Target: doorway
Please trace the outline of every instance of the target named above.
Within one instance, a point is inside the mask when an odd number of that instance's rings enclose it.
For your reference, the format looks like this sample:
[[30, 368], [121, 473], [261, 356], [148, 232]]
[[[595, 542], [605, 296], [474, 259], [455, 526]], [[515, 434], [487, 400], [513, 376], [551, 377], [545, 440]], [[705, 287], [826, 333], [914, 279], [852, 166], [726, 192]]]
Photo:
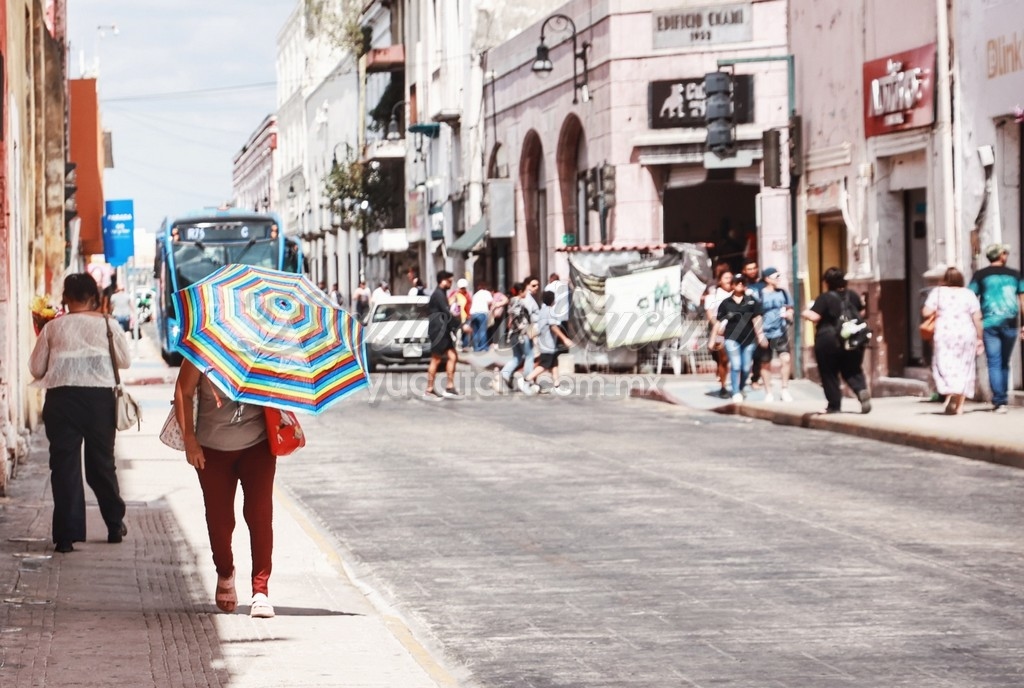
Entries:
[[907, 284], [905, 308], [907, 326], [905, 335], [907, 344], [907, 365], [918, 367], [924, 365], [925, 357], [924, 345], [918, 334], [921, 317], [921, 310], [927, 295], [928, 286], [924, 275], [928, 269], [927, 190], [922, 188], [905, 190], [903, 194], [906, 273]]

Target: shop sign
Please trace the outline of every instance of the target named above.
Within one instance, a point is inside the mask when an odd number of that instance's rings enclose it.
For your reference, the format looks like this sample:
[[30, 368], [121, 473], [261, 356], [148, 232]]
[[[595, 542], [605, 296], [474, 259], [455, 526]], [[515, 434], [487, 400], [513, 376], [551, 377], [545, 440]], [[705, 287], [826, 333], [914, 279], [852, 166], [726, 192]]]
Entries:
[[993, 4], [984, 8], [983, 33], [976, 42], [968, 47], [973, 55], [984, 49], [984, 79], [979, 79], [981, 87], [979, 102], [972, 103], [979, 113], [992, 118], [1010, 116], [1012, 109], [1022, 101], [1019, 94], [1024, 93], [1024, 19], [1018, 3], [1008, 2], [1000, 4]]
[[[704, 92], [703, 77], [650, 82], [648, 87], [649, 99], [649, 125], [651, 129], [661, 129], [683, 127], [704, 127], [706, 123], [704, 118], [706, 97]], [[733, 81], [734, 121], [738, 123], [753, 123], [753, 75], [734, 75]]]
[[935, 43], [865, 63], [863, 67], [863, 77], [865, 96], [865, 133], [868, 138], [875, 136], [931, 125], [934, 121], [934, 93], [936, 54]]
[[748, 42], [752, 40], [753, 32], [753, 16], [751, 3], [719, 5], [704, 7], [685, 7], [674, 10], [652, 12], [653, 32], [653, 45], [655, 49], [697, 47], [721, 44]]

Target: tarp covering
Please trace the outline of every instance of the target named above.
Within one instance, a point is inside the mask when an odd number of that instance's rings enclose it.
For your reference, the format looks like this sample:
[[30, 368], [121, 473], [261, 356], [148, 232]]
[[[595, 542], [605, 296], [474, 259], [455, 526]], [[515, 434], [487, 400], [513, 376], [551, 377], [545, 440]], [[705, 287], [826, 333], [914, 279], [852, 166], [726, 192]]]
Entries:
[[636, 250], [569, 253], [570, 277], [573, 291], [571, 317], [574, 333], [594, 345], [609, 348], [633, 346], [680, 337], [683, 332], [683, 321], [688, 313], [697, 310], [704, 286], [711, 278], [711, 265], [706, 249], [694, 244], [671, 244], [664, 247], [662, 255], [655, 256], [651, 250]]

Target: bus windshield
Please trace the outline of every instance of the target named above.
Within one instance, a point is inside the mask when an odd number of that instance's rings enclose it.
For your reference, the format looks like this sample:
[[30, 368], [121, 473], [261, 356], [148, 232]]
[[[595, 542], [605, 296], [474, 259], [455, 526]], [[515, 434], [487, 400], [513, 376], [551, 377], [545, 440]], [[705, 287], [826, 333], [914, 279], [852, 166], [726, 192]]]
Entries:
[[177, 276], [177, 285], [179, 289], [185, 288], [207, 276], [217, 269], [225, 265], [239, 263], [274, 269], [278, 266], [278, 242], [271, 240], [257, 240], [253, 239], [246, 243], [206, 245], [200, 242], [174, 244], [174, 260]]

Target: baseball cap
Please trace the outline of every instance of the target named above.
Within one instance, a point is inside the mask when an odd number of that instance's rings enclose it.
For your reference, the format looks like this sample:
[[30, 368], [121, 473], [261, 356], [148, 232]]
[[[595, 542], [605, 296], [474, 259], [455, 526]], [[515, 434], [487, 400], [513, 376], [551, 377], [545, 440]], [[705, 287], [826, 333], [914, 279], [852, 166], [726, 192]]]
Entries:
[[464, 288], [468, 288], [469, 284], [467, 279], [463, 278], [460, 278], [457, 283], [457, 287], [460, 289]]
[[1010, 247], [1005, 244], [995, 243], [989, 245], [986, 249], [986, 256], [989, 261], [996, 261], [1004, 252], [1008, 253], [1010, 251]]
[[779, 271], [774, 267], [769, 267], [764, 269], [762, 273], [762, 278], [768, 278], [774, 275], [778, 274]]

